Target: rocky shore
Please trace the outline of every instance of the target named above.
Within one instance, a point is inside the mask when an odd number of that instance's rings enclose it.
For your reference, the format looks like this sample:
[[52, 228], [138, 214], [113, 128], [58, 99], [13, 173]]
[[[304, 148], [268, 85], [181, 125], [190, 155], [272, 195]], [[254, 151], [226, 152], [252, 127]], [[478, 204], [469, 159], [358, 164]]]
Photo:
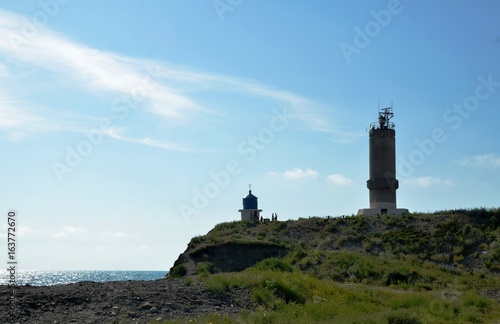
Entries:
[[32, 286], [21, 286], [16, 288], [15, 309], [10, 308], [11, 290], [6, 286], [0, 286], [0, 323], [149, 323], [153, 321], [178, 320], [192, 319], [202, 315], [213, 313], [230, 316], [234, 316], [242, 309], [253, 310], [255, 306], [250, 297], [248, 290], [235, 288], [223, 293], [210, 292], [198, 281], [189, 282], [184, 279], [162, 279], [153, 281], [126, 281], [98, 283], [94, 282], [81, 282], [72, 284], [40, 287]]

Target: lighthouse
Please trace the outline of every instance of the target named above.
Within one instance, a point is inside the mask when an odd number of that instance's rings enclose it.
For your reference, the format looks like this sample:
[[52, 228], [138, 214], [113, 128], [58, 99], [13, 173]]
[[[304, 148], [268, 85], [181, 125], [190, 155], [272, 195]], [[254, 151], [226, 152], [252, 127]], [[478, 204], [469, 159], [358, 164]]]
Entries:
[[372, 216], [382, 214], [401, 215], [409, 212], [407, 209], [403, 209], [397, 208], [396, 197], [396, 191], [399, 187], [399, 182], [396, 178], [396, 157], [395, 134], [395, 127], [394, 123], [390, 121], [394, 115], [392, 107], [380, 109], [378, 116], [378, 122], [371, 123], [369, 133], [369, 179], [366, 186], [369, 190], [369, 196], [370, 208], [366, 209], [359, 209], [358, 215]]
[[259, 209], [258, 208], [258, 198], [254, 195], [252, 193], [251, 186], [249, 186], [249, 192], [247, 196], [242, 199], [243, 207], [243, 209], [238, 210], [241, 214], [241, 220], [244, 221], [259, 221], [261, 211], [263, 210]]

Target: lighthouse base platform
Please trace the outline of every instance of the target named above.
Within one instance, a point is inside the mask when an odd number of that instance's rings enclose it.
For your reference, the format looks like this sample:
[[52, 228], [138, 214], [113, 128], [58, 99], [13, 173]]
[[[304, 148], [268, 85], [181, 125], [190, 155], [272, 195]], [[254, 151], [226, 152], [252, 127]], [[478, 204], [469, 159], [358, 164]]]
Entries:
[[359, 209], [357, 215], [360, 216], [369, 216], [388, 215], [401, 215], [408, 214], [409, 210], [408, 209], [400, 208], [369, 208], [367, 209]]

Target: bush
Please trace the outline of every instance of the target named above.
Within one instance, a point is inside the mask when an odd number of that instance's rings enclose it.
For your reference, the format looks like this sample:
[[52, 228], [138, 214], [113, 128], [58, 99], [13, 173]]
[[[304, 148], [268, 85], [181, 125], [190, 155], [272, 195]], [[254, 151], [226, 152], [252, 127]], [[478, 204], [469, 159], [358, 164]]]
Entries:
[[266, 281], [264, 285], [265, 288], [273, 292], [274, 296], [281, 299], [287, 303], [287, 304], [291, 302], [299, 304], [304, 304], [307, 298], [297, 289], [291, 287], [282, 281], [277, 281], [271, 280], [273, 281]]
[[387, 323], [390, 324], [420, 324], [422, 323], [418, 318], [414, 316], [409, 314], [404, 313], [402, 314], [392, 314], [387, 317]]
[[469, 295], [464, 298], [464, 305], [467, 306], [473, 306], [477, 307], [481, 309], [487, 309], [490, 307], [491, 303], [489, 299], [475, 295]]
[[252, 296], [252, 298], [256, 303], [261, 304], [265, 304], [271, 302], [273, 298], [273, 293], [270, 291], [261, 287], [254, 287], [251, 292]]
[[173, 267], [169, 274], [171, 277], [176, 278], [182, 277], [186, 275], [187, 274], [187, 270], [183, 264]]
[[293, 272], [293, 269], [291, 265], [278, 258], [269, 258], [264, 260], [257, 263], [255, 267], [259, 270], [269, 270], [274, 271], [289, 272]]
[[297, 263], [301, 260], [307, 256], [307, 254], [305, 250], [301, 248], [296, 248], [293, 252], [291, 256], [292, 260], [292, 264], [296, 264]]
[[418, 273], [414, 271], [410, 273], [408, 273], [405, 271], [391, 271], [387, 276], [385, 283], [388, 286], [392, 284], [399, 285], [397, 284], [404, 283], [409, 284], [415, 282], [418, 278], [419, 277]]
[[208, 262], [200, 262], [197, 266], [195, 272], [196, 270], [196, 274], [202, 276], [207, 276], [210, 274], [214, 273], [214, 267], [212, 263]]
[[220, 294], [229, 290], [231, 288], [229, 287], [234, 287], [239, 286], [233, 282], [231, 284], [230, 279], [224, 276], [216, 275], [214, 275], [209, 277], [207, 282], [206, 283], [206, 290], [211, 292], [213, 293]]

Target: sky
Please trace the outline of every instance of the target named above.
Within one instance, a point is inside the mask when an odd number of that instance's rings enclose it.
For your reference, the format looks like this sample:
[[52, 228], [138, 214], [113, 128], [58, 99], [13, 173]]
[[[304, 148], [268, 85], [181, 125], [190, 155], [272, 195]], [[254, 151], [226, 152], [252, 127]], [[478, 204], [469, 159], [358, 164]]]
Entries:
[[397, 148], [398, 207], [420, 212], [460, 208], [500, 206], [500, 151], [498, 143], [500, 109], [500, 2], [492, 0], [401, 1], [252, 1], [240, 0], [164, 1], [159, 0], [97, 1], [42, 0], [38, 1], [0, 1], [0, 150], [2, 154], [0, 205], [4, 215], [0, 235], [2, 250], [7, 251], [7, 212], [17, 210], [16, 255], [20, 270], [168, 270], [193, 236], [205, 234], [218, 223], [238, 220], [242, 201], [251, 186], [265, 218], [276, 212], [280, 221], [302, 217], [356, 214], [358, 209], [368, 207], [368, 126], [377, 119], [378, 109], [393, 105]]

